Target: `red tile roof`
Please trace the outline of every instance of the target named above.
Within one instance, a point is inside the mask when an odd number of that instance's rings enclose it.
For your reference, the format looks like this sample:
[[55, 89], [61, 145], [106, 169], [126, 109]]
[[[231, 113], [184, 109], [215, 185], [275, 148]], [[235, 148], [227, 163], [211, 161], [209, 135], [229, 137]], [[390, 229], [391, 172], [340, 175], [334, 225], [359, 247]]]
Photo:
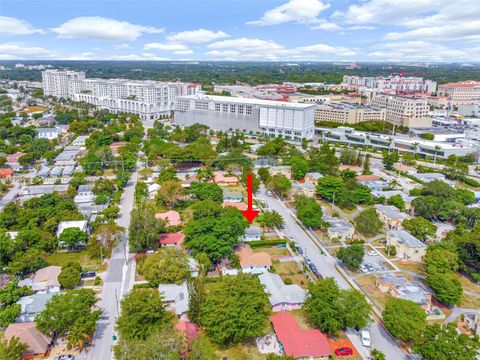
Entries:
[[167, 226], [178, 226], [182, 224], [179, 212], [172, 210], [162, 213], [156, 213], [154, 217], [158, 220], [163, 220], [165, 221]]
[[159, 241], [161, 245], [165, 245], [169, 244], [178, 245], [182, 244], [184, 240], [185, 235], [181, 232], [178, 232], [174, 233], [170, 233], [162, 234]]
[[197, 325], [191, 322], [185, 321], [179, 321], [179, 322], [175, 324], [174, 328], [179, 332], [181, 336], [184, 336], [189, 340], [198, 338], [198, 329]]
[[326, 336], [316, 329], [310, 330], [302, 330], [297, 323], [292, 314], [281, 312], [271, 316], [271, 321], [275, 332], [279, 340], [282, 344], [286, 355], [295, 357], [296, 358], [304, 356], [313, 357], [328, 356], [332, 353]]
[[223, 201], [222, 207], [224, 207], [224, 208], [228, 206], [234, 207], [241, 211], [246, 211], [247, 209], [247, 205], [245, 203], [241, 203], [231, 202], [225, 201], [224, 203]]

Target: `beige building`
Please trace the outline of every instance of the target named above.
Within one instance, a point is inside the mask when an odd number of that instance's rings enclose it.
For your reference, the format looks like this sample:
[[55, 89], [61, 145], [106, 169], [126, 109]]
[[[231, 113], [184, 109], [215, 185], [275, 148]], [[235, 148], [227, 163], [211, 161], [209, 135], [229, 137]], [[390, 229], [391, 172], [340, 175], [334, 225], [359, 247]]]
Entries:
[[317, 105], [315, 109], [314, 118], [315, 121], [321, 121], [338, 122], [346, 124], [354, 124], [360, 122], [377, 120], [382, 121], [386, 120], [386, 109], [381, 108], [377, 109], [352, 105], [344, 103], [340, 103], [338, 104], [325, 104]]
[[438, 91], [438, 95], [445, 95], [449, 97], [452, 105], [479, 103], [480, 101], [480, 81], [463, 81], [465, 82], [451, 83], [443, 84], [439, 86]]
[[273, 166], [269, 168], [269, 172], [271, 176], [282, 175], [288, 178], [289, 179], [291, 179], [292, 175], [291, 170], [291, 166]]
[[392, 246], [396, 249], [396, 257], [400, 259], [414, 262], [418, 262], [422, 261], [425, 255], [427, 247], [424, 243], [419, 240], [409, 233], [404, 230], [399, 230], [397, 231], [389, 231], [387, 234], [387, 245]]
[[372, 108], [386, 109], [386, 121], [394, 124], [412, 128], [426, 128], [432, 126], [432, 118], [428, 115], [429, 109], [428, 100], [415, 97], [391, 95], [385, 94], [377, 94], [372, 101]]
[[402, 212], [394, 206], [390, 205], [377, 204], [374, 206], [376, 210], [380, 220], [385, 224], [388, 230], [399, 230], [402, 228], [402, 224], [403, 220], [411, 218], [411, 216], [407, 214]]

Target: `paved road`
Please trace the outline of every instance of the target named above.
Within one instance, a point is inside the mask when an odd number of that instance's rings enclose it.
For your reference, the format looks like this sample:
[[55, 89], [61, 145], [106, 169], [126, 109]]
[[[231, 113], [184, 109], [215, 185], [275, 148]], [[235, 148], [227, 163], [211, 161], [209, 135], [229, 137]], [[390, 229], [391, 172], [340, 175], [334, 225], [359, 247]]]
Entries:
[[15, 201], [15, 196], [20, 192], [21, 188], [21, 186], [19, 182], [12, 182], [13, 186], [7, 193], [0, 201], [0, 211], [2, 211], [6, 205], [8, 205], [10, 202]]
[[[275, 210], [281, 214], [285, 221], [285, 229], [284, 231], [287, 236], [293, 236], [297, 244], [303, 249], [305, 254], [314, 262], [322, 276], [327, 277], [333, 277], [341, 288], [346, 289], [351, 289], [350, 285], [335, 267], [335, 259], [322, 255], [312, 239], [307, 234], [303, 228], [295, 221], [290, 212], [279, 199], [267, 196], [263, 183], [259, 191], [256, 196], [266, 202], [271, 210]], [[397, 345], [389, 333], [384, 329], [382, 325], [375, 321], [369, 327], [371, 333], [372, 343], [372, 348], [376, 348], [382, 351], [388, 359], [402, 360], [406, 358], [403, 352]], [[352, 331], [348, 331], [347, 334], [349, 338], [365, 360], [369, 355], [367, 349], [361, 345], [361, 341], [358, 335]]]
[[[97, 323], [97, 327], [93, 339], [93, 343], [88, 358], [90, 360], [107, 360], [112, 358], [113, 335], [117, 333], [114, 330], [115, 321], [119, 314], [120, 308], [120, 303], [122, 296], [128, 292], [134, 284], [132, 280], [135, 266], [133, 255], [129, 253], [127, 236], [122, 236], [113, 251], [104, 280], [99, 306], [103, 309], [103, 318]], [[117, 220], [117, 224], [125, 229], [125, 234], [127, 234], [131, 218], [131, 212], [133, 208], [133, 202], [135, 186], [138, 176], [137, 172], [134, 172], [124, 191], [120, 206], [120, 215]]]

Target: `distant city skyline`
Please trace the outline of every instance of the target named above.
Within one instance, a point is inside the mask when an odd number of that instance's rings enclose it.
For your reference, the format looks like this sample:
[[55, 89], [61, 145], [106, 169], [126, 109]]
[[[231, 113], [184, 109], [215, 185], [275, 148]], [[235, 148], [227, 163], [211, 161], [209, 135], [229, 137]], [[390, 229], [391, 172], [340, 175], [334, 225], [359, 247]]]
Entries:
[[209, 1], [175, 0], [156, 1], [150, 0], [126, 1], [101, 0], [93, 1], [63, 1], [3, 0], [0, 12], [0, 60], [145, 60], [200, 61], [223, 60], [246, 61], [364, 61], [437, 62], [476, 62], [480, 57], [480, 8], [478, 0], [336, 0], [261, 0]]

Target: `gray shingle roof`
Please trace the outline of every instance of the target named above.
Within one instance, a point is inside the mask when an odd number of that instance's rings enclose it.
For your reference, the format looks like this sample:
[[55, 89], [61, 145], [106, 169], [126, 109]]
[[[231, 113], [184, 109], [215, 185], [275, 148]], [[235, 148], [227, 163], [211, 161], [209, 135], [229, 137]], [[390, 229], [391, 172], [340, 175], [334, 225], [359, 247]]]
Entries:
[[285, 285], [280, 276], [280, 275], [267, 272], [263, 272], [259, 277], [260, 282], [264, 285], [266, 290], [269, 294], [269, 301], [271, 306], [285, 303], [296, 304], [304, 304], [306, 296], [306, 291], [299, 286], [295, 284], [289, 285]]

